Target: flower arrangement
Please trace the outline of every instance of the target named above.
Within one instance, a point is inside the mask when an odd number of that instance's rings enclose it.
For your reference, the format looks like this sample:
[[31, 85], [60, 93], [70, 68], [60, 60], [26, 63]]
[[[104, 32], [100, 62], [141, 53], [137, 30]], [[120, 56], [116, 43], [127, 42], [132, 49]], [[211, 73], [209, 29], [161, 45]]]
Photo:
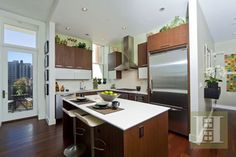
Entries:
[[205, 83], [206, 81], [208, 85], [211, 84], [217, 84], [217, 86], [219, 82], [222, 82], [222, 78], [225, 77], [225, 71], [224, 67], [222, 67], [219, 65], [212, 67], [206, 69], [205, 74], [205, 79], [206, 77]]

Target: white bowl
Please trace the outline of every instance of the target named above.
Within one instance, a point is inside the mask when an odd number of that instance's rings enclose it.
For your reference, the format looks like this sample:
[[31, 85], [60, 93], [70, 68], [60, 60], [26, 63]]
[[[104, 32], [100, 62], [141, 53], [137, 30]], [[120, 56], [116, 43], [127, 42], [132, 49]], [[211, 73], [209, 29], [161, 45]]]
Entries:
[[115, 99], [121, 95], [117, 94], [116, 96], [103, 94], [99, 93], [97, 94], [105, 101], [111, 102]]

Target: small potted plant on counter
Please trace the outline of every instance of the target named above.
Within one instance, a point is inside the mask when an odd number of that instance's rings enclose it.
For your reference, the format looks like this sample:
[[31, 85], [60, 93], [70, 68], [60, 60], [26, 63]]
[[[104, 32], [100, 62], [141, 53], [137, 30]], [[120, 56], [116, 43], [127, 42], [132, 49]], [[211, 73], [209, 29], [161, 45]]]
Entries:
[[215, 99], [219, 99], [220, 94], [221, 92], [221, 88], [219, 86], [219, 82], [222, 82], [222, 78], [225, 76], [225, 72], [224, 68], [218, 65], [218, 66], [207, 68], [205, 73], [206, 79], [205, 81], [207, 84], [204, 90], [204, 97], [206, 98]]
[[106, 84], [107, 82], [106, 78], [103, 78], [103, 84]]

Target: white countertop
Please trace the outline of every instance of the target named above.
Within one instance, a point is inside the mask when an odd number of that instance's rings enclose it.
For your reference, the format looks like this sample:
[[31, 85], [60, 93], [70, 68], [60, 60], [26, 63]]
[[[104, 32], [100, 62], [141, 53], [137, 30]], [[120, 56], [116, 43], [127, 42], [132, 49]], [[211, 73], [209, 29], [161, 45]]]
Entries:
[[139, 91], [132, 91], [124, 90], [110, 89], [92, 89], [88, 90], [79, 90], [75, 91], [63, 92], [56, 92], [57, 95], [62, 95], [69, 94], [80, 93], [93, 92], [97, 92], [107, 90], [111, 91], [120, 92], [128, 93], [137, 94], [148, 95], [147, 92]]
[[[126, 130], [153, 117], [154, 117], [168, 110], [169, 110], [169, 108], [161, 106], [153, 105], [145, 103], [134, 101], [123, 99], [117, 98], [116, 100], [120, 102], [120, 108], [123, 108], [124, 110], [119, 111], [112, 113], [104, 115], [100, 113], [90, 109], [86, 106], [96, 105], [94, 103], [79, 105], [71, 101], [64, 98], [64, 100], [71, 104], [88, 113], [112, 125], [121, 129], [122, 130]], [[91, 96], [85, 96], [89, 99], [95, 101], [101, 101], [101, 98], [97, 95], [93, 95]]]

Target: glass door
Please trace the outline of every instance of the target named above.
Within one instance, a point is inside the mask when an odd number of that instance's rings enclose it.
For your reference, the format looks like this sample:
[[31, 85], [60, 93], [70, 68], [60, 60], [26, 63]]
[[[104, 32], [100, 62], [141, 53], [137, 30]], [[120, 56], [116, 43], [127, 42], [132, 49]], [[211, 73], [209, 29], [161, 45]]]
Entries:
[[34, 64], [34, 52], [27, 51], [19, 49], [4, 48], [3, 55], [3, 85], [2, 83], [3, 89], [2, 93], [3, 103], [3, 121], [7, 121], [12, 120], [24, 118], [37, 115], [37, 107], [34, 102], [35, 94], [35, 89], [34, 91], [35, 83], [35, 79], [34, 75], [35, 71]]

